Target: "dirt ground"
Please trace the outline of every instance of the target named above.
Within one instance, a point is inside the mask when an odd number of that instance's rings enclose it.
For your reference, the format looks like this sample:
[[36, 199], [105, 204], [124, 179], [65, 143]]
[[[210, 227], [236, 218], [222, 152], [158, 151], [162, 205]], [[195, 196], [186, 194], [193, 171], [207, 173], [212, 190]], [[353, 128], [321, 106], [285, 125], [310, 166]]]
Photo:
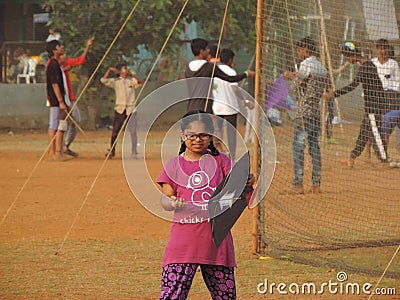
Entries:
[[[161, 271], [160, 265], [164, 247], [168, 238], [170, 223], [151, 214], [133, 197], [125, 178], [120, 155], [104, 164], [104, 153], [109, 140], [110, 131], [89, 132], [79, 136], [73, 147], [81, 157], [63, 162], [52, 162], [45, 159], [39, 161], [47, 144], [46, 133], [32, 132], [0, 133], [0, 187], [1, 193], [0, 210], [2, 219], [0, 234], [0, 298], [5, 299], [158, 299]], [[398, 296], [376, 296], [369, 298], [366, 294], [350, 296], [338, 293], [326, 293], [319, 295], [284, 295], [277, 292], [261, 294], [256, 289], [267, 277], [269, 282], [299, 283], [308, 282], [321, 283], [336, 279], [336, 272], [327, 266], [316, 267], [265, 257], [261, 259], [250, 253], [252, 218], [252, 211], [247, 209], [233, 229], [238, 265], [236, 272], [238, 299], [400, 299], [399, 280], [384, 278], [379, 286], [396, 288]], [[210, 299], [199, 273], [192, 287], [189, 299]], [[379, 277], [363, 274], [348, 274], [352, 282], [377, 284]], [[395, 251], [396, 247], [389, 247], [381, 251], [382, 263], [388, 262]], [[147, 162], [151, 172], [158, 173], [160, 161], [155, 159]], [[398, 255], [395, 259], [398, 268], [400, 259]], [[138, 175], [138, 181], [147, 179]]]

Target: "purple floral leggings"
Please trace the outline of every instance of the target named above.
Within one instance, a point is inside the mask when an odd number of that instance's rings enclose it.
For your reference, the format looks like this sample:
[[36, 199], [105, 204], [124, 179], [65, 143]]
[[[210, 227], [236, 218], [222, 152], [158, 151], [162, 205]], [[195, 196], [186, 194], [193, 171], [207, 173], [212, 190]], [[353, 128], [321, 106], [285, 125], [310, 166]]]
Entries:
[[168, 264], [163, 268], [160, 299], [173, 299], [182, 300], [187, 298], [190, 288], [198, 266], [200, 267], [204, 281], [211, 295], [212, 299], [223, 300], [231, 300], [236, 299], [236, 291], [234, 275], [234, 268], [225, 266], [207, 265], [191, 263], [178, 263], [174, 264]]

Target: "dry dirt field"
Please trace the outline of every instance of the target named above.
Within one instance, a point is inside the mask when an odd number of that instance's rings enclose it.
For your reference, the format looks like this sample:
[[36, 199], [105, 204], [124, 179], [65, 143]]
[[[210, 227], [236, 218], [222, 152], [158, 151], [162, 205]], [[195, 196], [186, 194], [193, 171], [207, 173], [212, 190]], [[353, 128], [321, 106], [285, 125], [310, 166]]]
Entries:
[[[110, 135], [109, 131], [88, 132], [85, 136], [79, 135], [74, 147], [81, 157], [63, 162], [52, 162], [45, 159], [36, 165], [47, 146], [46, 133], [29, 131], [12, 133], [4, 132], [0, 134], [0, 218], [5, 217], [0, 228], [0, 299], [158, 299], [161, 270], [160, 266], [164, 247], [168, 238], [170, 223], [155, 216], [142, 207], [132, 194], [125, 179], [120, 155], [106, 162], [94, 185], [92, 185], [104, 161], [104, 154]], [[238, 265], [236, 272], [238, 299], [400, 299], [400, 289], [399, 280], [384, 278], [380, 286], [397, 288], [397, 296], [378, 296], [334, 294], [326, 292], [320, 295], [283, 295], [276, 292], [263, 294], [257, 293], [257, 286], [266, 279], [270, 282], [281, 283], [328, 282], [336, 279], [336, 272], [328, 267], [314, 267], [278, 259], [260, 259], [250, 253], [252, 213], [247, 209], [233, 229]], [[188, 299], [209, 299], [207, 290], [198, 273]], [[375, 285], [380, 277], [363, 274], [348, 274], [350, 281]], [[147, 162], [148, 168], [157, 174], [160, 167], [160, 160], [154, 159]], [[387, 263], [396, 248], [389, 247], [381, 253]], [[395, 258], [398, 268], [400, 259], [399, 255]], [[138, 181], [147, 179], [138, 175]]]

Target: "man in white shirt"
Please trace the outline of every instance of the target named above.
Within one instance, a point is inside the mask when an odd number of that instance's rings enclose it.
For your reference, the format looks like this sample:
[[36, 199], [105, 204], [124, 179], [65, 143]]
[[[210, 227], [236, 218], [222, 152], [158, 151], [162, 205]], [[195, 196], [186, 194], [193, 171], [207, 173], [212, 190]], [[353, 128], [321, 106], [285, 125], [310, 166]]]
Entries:
[[378, 72], [379, 77], [382, 83], [384, 90], [390, 90], [400, 92], [400, 69], [398, 63], [393, 59], [389, 57], [390, 43], [385, 39], [379, 39], [376, 43], [376, 48], [378, 57], [372, 59], [372, 62], [376, 65]]
[[[241, 100], [245, 106], [245, 100], [239, 89], [237, 82], [230, 83], [219, 78], [214, 78], [214, 85], [213, 96], [214, 100], [212, 108], [214, 113], [218, 116], [217, 120], [217, 124], [222, 137], [224, 120], [228, 121], [227, 127], [228, 149], [232, 160], [235, 159], [236, 152], [237, 116], [239, 112], [239, 107], [238, 100]], [[234, 65], [234, 59], [235, 53], [229, 49], [222, 49], [220, 54], [218, 68], [228, 76], [236, 76], [237, 72], [233, 69]]]
[[[128, 129], [131, 135], [131, 142], [132, 146], [131, 153], [132, 158], [137, 158], [137, 146], [136, 123], [137, 122], [136, 115], [136, 108], [137, 104], [135, 90], [142, 82], [142, 80], [136, 76], [134, 72], [129, 71], [126, 64], [121, 64], [116, 68], [110, 67], [100, 81], [106, 86], [114, 89], [116, 94], [115, 109], [114, 116], [113, 129], [110, 144], [110, 154], [106, 153], [109, 159], [115, 156], [115, 144], [120, 130], [121, 130], [126, 118], [130, 117]], [[119, 78], [108, 78], [111, 71], [116, 74], [118, 74]]]
[[[61, 40], [61, 36], [60, 33], [56, 32], [53, 28], [49, 28], [49, 34], [47, 38], [46, 39], [46, 43], [47, 43], [54, 40], [60, 41]], [[48, 55], [47, 51], [46, 51], [42, 53], [41, 52], [40, 57], [44, 66], [47, 66], [47, 62], [50, 58]]]
[[388, 143], [389, 138], [395, 127], [397, 127], [396, 131], [397, 135], [397, 147], [400, 151], [400, 131], [399, 127], [400, 121], [400, 69], [398, 63], [390, 55], [391, 46], [387, 39], [380, 39], [376, 41], [376, 48], [378, 57], [371, 59], [377, 68], [378, 74], [385, 92], [386, 112], [383, 119], [382, 126], [382, 132], [387, 143]]
[[46, 42], [49, 42], [53, 40], [61, 40], [61, 36], [60, 33], [56, 32], [53, 28], [49, 28], [49, 34], [46, 40]]

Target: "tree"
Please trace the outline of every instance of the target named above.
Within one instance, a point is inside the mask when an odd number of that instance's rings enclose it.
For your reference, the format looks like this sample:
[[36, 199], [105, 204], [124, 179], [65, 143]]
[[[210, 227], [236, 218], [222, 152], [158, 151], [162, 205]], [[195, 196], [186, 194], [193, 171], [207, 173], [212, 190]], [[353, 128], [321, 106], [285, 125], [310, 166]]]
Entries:
[[[75, 55], [82, 51], [84, 45], [84, 41], [92, 35], [96, 35], [96, 42], [91, 52], [92, 61], [97, 63], [105, 52], [133, 7], [137, 1], [105, 0], [69, 1], [61, 0], [44, 0], [43, 5], [50, 13], [50, 25], [58, 29], [62, 34], [63, 41], [70, 55]], [[171, 0], [153, 0], [151, 1], [141, 1], [131, 19], [113, 47], [106, 61], [107, 65], [114, 64], [123, 57], [132, 58], [138, 51], [138, 46], [142, 45], [154, 56], [158, 54], [174, 23], [185, 1]], [[183, 44], [187, 42], [183, 39], [186, 24], [196, 20], [203, 37], [214, 41], [218, 40], [224, 13], [226, 2], [221, 0], [213, 1], [191, 0], [186, 8], [178, 25], [165, 50], [170, 57], [179, 57], [178, 53]], [[235, 49], [247, 48], [252, 53], [255, 46], [255, 20], [256, 6], [255, 1], [245, 0], [241, 1], [231, 1], [229, 9], [223, 37], [223, 46]]]
[[[113, 46], [91, 84], [90, 91], [84, 95], [82, 104], [94, 107], [97, 111], [97, 116], [105, 117], [113, 112], [112, 104], [108, 100], [114, 96], [99, 83], [99, 78], [105, 73], [105, 69], [118, 63], [123, 59], [130, 65], [153, 65], [156, 58], [184, 4], [184, 0], [142, 0], [138, 5], [131, 18]], [[43, 0], [43, 6], [49, 13], [49, 26], [56, 28], [62, 35], [62, 40], [69, 56], [77, 56], [82, 52], [88, 38], [95, 35], [96, 41], [90, 51], [87, 62], [79, 73], [80, 77], [84, 77], [93, 72], [129, 14], [136, 3], [134, 0]], [[169, 58], [175, 68], [176, 74], [180, 72], [186, 62], [182, 56], [182, 50], [187, 44], [185, 31], [188, 23], [196, 20], [201, 36], [215, 43], [219, 38], [226, 2], [221, 0], [212, 1], [196, 0], [190, 0], [163, 54]], [[255, 27], [256, 1], [249, 0], [231, 1], [224, 30], [222, 46], [234, 49], [247, 49], [250, 54], [254, 54], [255, 42]], [[150, 57], [145, 60], [137, 56], [139, 45], [150, 53]], [[95, 123], [94, 116], [90, 121], [90, 127], [94, 128]], [[81, 89], [87, 80], [80, 80]], [[91, 106], [92, 99], [97, 103]]]

